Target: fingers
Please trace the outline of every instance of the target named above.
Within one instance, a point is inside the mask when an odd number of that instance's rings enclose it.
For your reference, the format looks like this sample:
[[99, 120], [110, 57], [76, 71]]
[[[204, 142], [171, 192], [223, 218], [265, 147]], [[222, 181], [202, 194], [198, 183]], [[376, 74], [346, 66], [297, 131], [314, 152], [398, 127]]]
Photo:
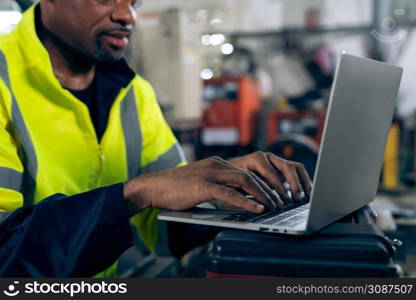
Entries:
[[261, 213], [265, 210], [264, 206], [259, 204], [254, 201], [247, 198], [233, 188], [218, 184], [211, 183], [208, 187], [211, 192], [211, 196], [216, 199], [225, 202], [242, 209], [254, 213]]
[[301, 181], [298, 175], [297, 163], [290, 162], [282, 159], [272, 154], [268, 154], [267, 156], [272, 165], [281, 172], [287, 181], [289, 185], [292, 192], [292, 196], [295, 201], [302, 201], [304, 197], [304, 189], [301, 183]]
[[[312, 182], [303, 165], [299, 163], [287, 161], [276, 156], [270, 153], [257, 152], [237, 161], [237, 165], [243, 168], [236, 167], [224, 160], [218, 158], [214, 158], [210, 161], [212, 169], [216, 172], [211, 173], [211, 182], [233, 188], [241, 189], [255, 197], [255, 199], [268, 209], [273, 209], [283, 206], [282, 198], [286, 202], [291, 200], [281, 180], [282, 175], [285, 178], [291, 190], [292, 199], [296, 201], [301, 201], [305, 199], [305, 194], [310, 197], [312, 186]], [[231, 189], [234, 191], [241, 195], [237, 190]]]
[[[224, 170], [215, 172], [214, 178], [216, 183], [225, 185], [229, 187], [238, 188], [243, 190], [254, 197], [257, 200], [266, 207], [271, 210], [275, 209], [277, 205], [270, 195], [262, 186], [268, 186], [262, 182], [251, 172], [230, 166], [230, 170]], [[272, 193], [269, 187], [270, 194]]]
[[212, 176], [215, 182], [242, 189], [253, 196], [266, 207], [271, 210], [282, 207], [283, 203], [278, 195], [262, 180], [252, 172], [248, 170], [236, 167], [229, 162], [215, 156], [211, 161], [211, 165], [215, 170]]
[[298, 175], [301, 183], [306, 194], [308, 198], [311, 196], [312, 188], [312, 181], [309, 176], [305, 168], [302, 164], [298, 163], [296, 165]]
[[251, 172], [251, 173], [253, 177], [260, 185], [263, 189], [273, 200], [275, 204], [275, 208], [282, 208], [284, 204], [280, 197], [278, 193], [272, 190], [268, 184], [267, 184], [253, 172]]
[[290, 199], [283, 184], [282, 183], [279, 177], [279, 175], [276, 169], [269, 160], [266, 153], [261, 152], [257, 152], [258, 158], [252, 163], [248, 165], [249, 169], [259, 174], [267, 183], [269, 185], [278, 193], [278, 196], [286, 202], [290, 201]]

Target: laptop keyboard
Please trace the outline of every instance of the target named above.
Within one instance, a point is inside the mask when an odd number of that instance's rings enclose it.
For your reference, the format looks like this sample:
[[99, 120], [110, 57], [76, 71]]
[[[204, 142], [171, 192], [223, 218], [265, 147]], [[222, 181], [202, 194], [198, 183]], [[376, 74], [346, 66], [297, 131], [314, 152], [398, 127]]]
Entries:
[[308, 204], [307, 204], [294, 209], [293, 209], [289, 211], [278, 215], [267, 219], [260, 222], [262, 224], [268, 225], [289, 226], [295, 226], [301, 223], [307, 219], [310, 205]]
[[310, 203], [305, 204], [303, 203], [296, 203], [288, 206], [277, 212], [270, 212], [260, 216], [249, 213], [244, 213], [240, 212], [238, 213], [232, 214], [222, 219], [224, 220], [230, 221], [247, 222], [268, 225], [280, 226], [291, 227], [296, 226], [306, 221], [309, 213]]

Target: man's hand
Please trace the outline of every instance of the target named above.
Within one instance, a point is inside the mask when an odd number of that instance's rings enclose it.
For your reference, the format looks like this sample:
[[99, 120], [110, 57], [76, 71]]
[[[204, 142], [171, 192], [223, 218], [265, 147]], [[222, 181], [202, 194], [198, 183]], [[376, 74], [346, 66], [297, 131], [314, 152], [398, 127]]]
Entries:
[[271, 153], [257, 152], [249, 155], [234, 159], [230, 161], [233, 165], [253, 172], [277, 192], [283, 201], [287, 202], [291, 200], [284, 186], [283, 181], [285, 181], [289, 184], [293, 200], [297, 201], [301, 201], [304, 196], [310, 197], [312, 186], [312, 182], [307, 172], [302, 164], [285, 160], [276, 156]]
[[[283, 205], [271, 188], [255, 174], [249, 170], [235, 166], [219, 157], [214, 157], [195, 162], [183, 167], [153, 173], [135, 178], [126, 183], [124, 187], [124, 196], [130, 216], [145, 208], [151, 207], [175, 210], [184, 210], [214, 199], [224, 202], [232, 206], [254, 213], [262, 213], [265, 208], [274, 209]], [[255, 201], [245, 196], [244, 193], [252, 195]]]

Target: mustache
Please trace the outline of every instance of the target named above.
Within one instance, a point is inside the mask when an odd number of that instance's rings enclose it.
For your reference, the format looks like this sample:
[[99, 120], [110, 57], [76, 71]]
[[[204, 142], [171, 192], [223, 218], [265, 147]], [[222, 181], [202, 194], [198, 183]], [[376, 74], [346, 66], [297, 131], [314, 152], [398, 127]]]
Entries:
[[132, 31], [132, 26], [131, 28], [127, 27], [113, 27], [115, 28], [111, 28], [103, 30], [100, 34], [101, 35], [110, 35], [114, 33], [123, 33], [129, 36], [131, 35]]

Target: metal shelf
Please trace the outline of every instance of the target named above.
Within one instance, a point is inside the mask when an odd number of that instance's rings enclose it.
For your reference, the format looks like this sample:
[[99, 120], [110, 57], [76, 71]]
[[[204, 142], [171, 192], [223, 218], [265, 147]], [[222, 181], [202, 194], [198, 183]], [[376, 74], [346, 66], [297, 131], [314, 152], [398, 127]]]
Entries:
[[[256, 39], [260, 38], [283, 37], [291, 36], [308, 35], [314, 35], [337, 34], [369, 34], [377, 27], [372, 25], [367, 25], [365, 26], [353, 26], [349, 27], [327, 28], [318, 28], [310, 29], [298, 27], [286, 28], [287, 29], [265, 31], [241, 32], [223, 32], [223, 34], [227, 36], [231, 39]], [[406, 23], [399, 24], [399, 28], [407, 28], [407, 29], [416, 27], [416, 22], [408, 22]], [[208, 34], [214, 34], [212, 33], [205, 33]]]
[[[344, 33], [370, 33], [373, 27], [369, 26], [362, 26], [358, 27], [351, 27], [329, 28], [318, 28], [310, 29], [300, 28], [293, 27], [280, 30], [276, 30], [252, 32], [224, 32], [223, 34], [233, 39], [242, 38], [260, 38], [277, 37], [281, 37], [293, 35], [319, 35], [323, 34]], [[206, 34], [212, 34], [211, 32]]]

